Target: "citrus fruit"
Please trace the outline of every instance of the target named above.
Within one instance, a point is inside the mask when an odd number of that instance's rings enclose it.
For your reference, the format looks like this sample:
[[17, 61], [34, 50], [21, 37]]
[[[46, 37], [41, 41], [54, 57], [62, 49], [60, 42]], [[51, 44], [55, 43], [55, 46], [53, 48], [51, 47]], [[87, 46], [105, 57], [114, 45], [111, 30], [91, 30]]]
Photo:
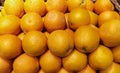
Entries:
[[99, 31], [100, 37], [104, 45], [108, 47], [114, 47], [120, 45], [120, 37], [119, 39], [120, 35], [119, 31], [120, 29], [120, 20], [116, 19], [112, 19], [114, 20], [111, 20], [107, 22], [105, 22], [104, 25], [103, 23], [101, 27], [100, 25]]
[[31, 12], [35, 12], [39, 14], [41, 16], [43, 16], [46, 12], [46, 6], [44, 0], [25, 0], [24, 5], [24, 9], [26, 13]]
[[63, 68], [62, 68], [56, 73], [72, 73], [74, 72], [70, 72]]
[[22, 54], [15, 59], [13, 63], [13, 69], [15, 73], [37, 73], [39, 70], [39, 62], [37, 57], [30, 56], [24, 53]]
[[110, 65], [107, 69], [103, 70], [102, 70], [98, 73], [120, 73], [120, 64], [113, 62], [111, 66]]
[[20, 39], [16, 36], [11, 34], [3, 34], [5, 35], [1, 35], [0, 38], [0, 56], [4, 58], [11, 59], [16, 57], [21, 54], [22, 50], [22, 44], [21, 46], [22, 43]]
[[119, 14], [115, 11], [105, 11], [101, 13], [98, 17], [98, 25], [100, 26], [106, 22], [111, 20], [114, 19], [120, 19], [120, 18]]
[[87, 10], [84, 8], [79, 7], [74, 9], [68, 14], [68, 20], [70, 28], [73, 28], [71, 29], [75, 30], [81, 26], [82, 25], [88, 25], [90, 22], [90, 16], [88, 10]]
[[81, 71], [87, 64], [87, 55], [76, 50], [73, 50], [71, 54], [70, 52], [70, 55], [67, 56], [62, 59], [62, 63], [64, 68], [68, 71], [73, 72]]
[[98, 23], [98, 15], [92, 11], [88, 11], [90, 16], [90, 24], [97, 25]]
[[75, 39], [75, 45], [76, 49], [84, 53], [89, 53], [93, 51], [98, 47], [100, 39], [98, 31], [94, 28], [89, 25], [84, 25], [86, 26], [80, 26], [75, 32], [74, 41]]
[[99, 45], [99, 46], [96, 50], [89, 54], [88, 59], [89, 64], [93, 69], [98, 70], [103, 70], [107, 68], [112, 64], [113, 60], [113, 56], [112, 52], [109, 48], [104, 46], [105, 45]]
[[63, 30], [57, 30], [55, 31], [54, 31], [49, 35], [48, 40], [48, 47], [53, 54], [57, 56], [62, 57], [69, 55], [72, 51], [74, 47], [74, 43], [73, 39], [70, 34]]
[[57, 10], [61, 12], [65, 13], [67, 9], [67, 4], [66, 0], [47, 0], [46, 3], [46, 8], [48, 12], [52, 10]]
[[41, 17], [38, 13], [32, 12], [28, 12], [30, 13], [26, 13], [21, 19], [20, 23], [21, 29], [22, 29], [24, 33], [28, 32], [32, 30], [35, 30], [42, 31], [43, 27], [43, 22]]
[[[46, 73], [56, 73], [60, 70], [61, 66], [61, 58], [58, 57], [54, 55], [48, 50], [48, 51], [44, 53], [44, 54], [40, 56], [39, 62], [42, 70]], [[54, 65], [54, 66], [53, 67], [53, 65]]]
[[0, 57], [0, 66], [1, 64], [0, 69], [0, 73], [10, 73], [10, 72], [12, 69], [12, 64], [11, 60], [10, 60]]
[[0, 34], [15, 34], [15, 35], [19, 33], [20, 31], [20, 20], [17, 16], [13, 15], [9, 15], [5, 16], [4, 15], [1, 19], [0, 17]]
[[96, 70], [95, 70], [88, 65], [81, 71], [76, 73], [96, 73]]
[[44, 25], [46, 29], [48, 32], [52, 32], [52, 31], [60, 29], [64, 29], [66, 24], [65, 17], [63, 13], [59, 11], [55, 10], [52, 10], [48, 12], [44, 18]]
[[32, 56], [40, 56], [44, 51], [45, 53], [45, 51], [47, 48], [47, 38], [46, 37], [42, 32], [38, 31], [31, 31], [27, 33], [26, 34], [23, 39], [22, 41], [22, 45], [24, 52]]
[[7, 15], [15, 15], [19, 17], [23, 16], [20, 14], [23, 14], [24, 10], [24, 1], [22, 0], [5, 0], [4, 5], [4, 9]]
[[117, 47], [113, 47], [112, 50], [113, 55], [114, 59], [115, 62], [120, 63], [120, 55], [119, 57], [120, 53], [120, 46], [115, 46]]
[[94, 4], [94, 9], [95, 13], [99, 14], [105, 11], [109, 10], [113, 11], [114, 10], [114, 6], [110, 0], [97, 0]]

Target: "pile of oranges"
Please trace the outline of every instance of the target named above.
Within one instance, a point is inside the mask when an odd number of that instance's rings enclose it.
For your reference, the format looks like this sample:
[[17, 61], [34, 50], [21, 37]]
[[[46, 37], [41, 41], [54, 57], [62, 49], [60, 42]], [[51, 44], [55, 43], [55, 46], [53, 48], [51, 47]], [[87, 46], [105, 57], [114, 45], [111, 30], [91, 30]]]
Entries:
[[113, 4], [110, 0], [96, 0], [96, 3], [91, 0], [5, 0], [4, 4], [0, 13], [0, 73], [120, 73], [120, 16], [116, 10], [115, 12], [115, 8]]

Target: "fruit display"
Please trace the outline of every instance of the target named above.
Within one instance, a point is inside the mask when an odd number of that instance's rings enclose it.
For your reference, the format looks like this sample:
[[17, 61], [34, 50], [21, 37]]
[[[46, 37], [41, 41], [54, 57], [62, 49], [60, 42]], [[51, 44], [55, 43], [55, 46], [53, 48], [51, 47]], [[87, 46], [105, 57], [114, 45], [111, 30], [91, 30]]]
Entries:
[[0, 6], [1, 4], [0, 11], [0, 73], [120, 73], [120, 13], [120, 1], [118, 0], [0, 0]]

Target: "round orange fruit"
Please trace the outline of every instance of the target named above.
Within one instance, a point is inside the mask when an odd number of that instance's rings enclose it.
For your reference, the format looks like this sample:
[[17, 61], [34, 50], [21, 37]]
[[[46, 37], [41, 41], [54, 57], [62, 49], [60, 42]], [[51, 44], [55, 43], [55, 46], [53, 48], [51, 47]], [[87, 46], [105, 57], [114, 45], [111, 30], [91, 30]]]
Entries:
[[109, 50], [111, 49], [103, 45], [99, 45], [97, 49], [96, 50], [89, 54], [88, 59], [89, 64], [93, 69], [98, 70], [103, 70], [107, 68], [112, 64], [113, 60], [113, 55], [111, 50]]
[[21, 17], [23, 15], [24, 11], [24, 1], [22, 0], [5, 0], [4, 5], [4, 9], [6, 14], [9, 15], [15, 15], [19, 17]]
[[45, 53], [45, 51], [47, 48], [47, 37], [44, 35], [45, 34], [39, 31], [31, 31], [27, 33], [26, 34], [23, 39], [22, 41], [22, 45], [24, 52], [28, 54], [28, 55], [35, 56], [40, 56], [44, 51]]
[[58, 30], [54, 31], [49, 35], [48, 40], [48, 47], [51, 52], [55, 55], [61, 57], [63, 57], [69, 55], [72, 51], [74, 47], [74, 43], [73, 39], [70, 34], [63, 30]]
[[120, 45], [120, 37], [119, 39], [120, 35], [119, 31], [120, 29], [120, 20], [116, 19], [112, 19], [114, 20], [111, 20], [107, 22], [105, 22], [104, 25], [103, 23], [101, 27], [100, 25], [99, 31], [100, 37], [104, 45], [108, 47], [114, 47]]
[[76, 49], [84, 53], [89, 53], [93, 51], [98, 47], [100, 40], [99, 34], [97, 30], [93, 27], [89, 25], [84, 25], [86, 26], [80, 26], [75, 32], [74, 41], [75, 39], [75, 45]]
[[68, 14], [68, 20], [70, 28], [73, 28], [71, 29], [75, 30], [81, 26], [84, 25], [88, 25], [90, 22], [90, 16], [88, 10], [87, 10], [84, 8], [79, 7], [74, 9]]
[[10, 73], [10, 72], [12, 69], [12, 64], [11, 60], [0, 57], [0, 73]]
[[3, 34], [5, 35], [1, 35], [0, 38], [0, 56], [4, 58], [11, 59], [16, 57], [21, 54], [22, 50], [22, 43], [20, 39], [16, 36], [11, 34]]
[[39, 14], [41, 16], [43, 16], [46, 12], [46, 6], [44, 0], [25, 0], [24, 5], [24, 9], [26, 13], [31, 12], [35, 12]]
[[48, 50], [48, 51], [44, 53], [44, 54], [40, 56], [39, 61], [41, 68], [45, 73], [56, 73], [60, 70], [61, 66], [61, 58], [54, 55], [49, 51], [51, 50]]
[[38, 13], [32, 12], [28, 12], [30, 13], [26, 13], [21, 19], [20, 23], [21, 29], [22, 29], [24, 33], [28, 32], [32, 30], [35, 30], [42, 31], [43, 27], [43, 21], [41, 17]]
[[52, 10], [48, 12], [44, 18], [44, 24], [45, 28], [48, 32], [52, 32], [52, 31], [60, 29], [64, 29], [66, 24], [66, 22], [64, 14], [61, 12], [56, 10]]
[[22, 54], [16, 58], [15, 59], [13, 63], [13, 69], [15, 73], [37, 73], [39, 70], [39, 62], [37, 57], [30, 56], [24, 53]]
[[62, 63], [64, 68], [68, 71], [73, 72], [77, 72], [82, 70], [87, 64], [87, 55], [76, 50], [73, 50], [71, 54], [70, 52], [70, 55], [66, 56], [67, 57], [62, 58]]
[[66, 0], [47, 0], [46, 3], [46, 8], [48, 12], [52, 10], [57, 10], [61, 12], [65, 13], [67, 9], [67, 4]]
[[15, 35], [19, 33], [20, 31], [20, 20], [17, 16], [13, 15], [6, 15], [8, 16], [4, 16], [0, 18], [0, 34], [15, 34]]

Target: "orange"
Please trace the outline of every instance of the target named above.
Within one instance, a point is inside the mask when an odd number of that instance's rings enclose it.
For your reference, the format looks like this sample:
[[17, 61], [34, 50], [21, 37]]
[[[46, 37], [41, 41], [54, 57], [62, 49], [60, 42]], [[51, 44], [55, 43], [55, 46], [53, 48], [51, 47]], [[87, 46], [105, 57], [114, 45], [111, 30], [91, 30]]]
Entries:
[[120, 19], [120, 18], [119, 14], [115, 11], [105, 11], [101, 13], [98, 17], [98, 25], [100, 26], [104, 23], [113, 19]]
[[21, 19], [20, 23], [21, 29], [24, 31], [22, 32], [26, 32], [25, 33], [29, 31], [34, 30], [42, 31], [43, 27], [43, 22], [41, 17], [38, 13], [32, 12], [28, 12], [30, 13], [26, 13]]
[[44, 33], [47, 38], [49, 37], [50, 33], [46, 31]]
[[46, 3], [46, 8], [48, 12], [52, 10], [57, 10], [61, 12], [65, 13], [67, 9], [67, 4], [66, 0], [47, 0]]
[[87, 10], [84, 8], [79, 7], [74, 9], [68, 14], [68, 20], [70, 28], [71, 28], [75, 30], [81, 26], [84, 25], [88, 25], [90, 22], [90, 16], [88, 10]]
[[94, 9], [95, 13], [99, 14], [103, 12], [108, 10], [113, 11], [114, 10], [114, 6], [110, 0], [97, 0], [94, 4]]
[[98, 21], [98, 15], [92, 11], [88, 11], [90, 16], [90, 24], [97, 25]]
[[113, 57], [112, 52], [110, 49], [111, 48], [106, 47], [103, 45], [99, 45], [99, 46], [96, 50], [89, 54], [88, 59], [89, 64], [93, 69], [98, 70], [103, 70], [107, 68], [111, 65], [113, 61]]
[[88, 65], [81, 71], [76, 73], [96, 73], [96, 70], [95, 70]]
[[4, 16], [8, 15], [7, 14], [3, 6], [1, 10], [1, 15]]
[[69, 27], [68, 16], [69, 13], [65, 13], [64, 16], [65, 14], [66, 26], [68, 29]]
[[56, 73], [72, 73], [74, 72], [70, 72], [63, 68], [62, 68]]
[[41, 68], [38, 73], [45, 73]]
[[0, 57], [0, 73], [10, 73], [10, 72], [12, 68], [12, 62], [10, 60]]
[[22, 50], [22, 48], [20, 47], [22, 47], [21, 43], [22, 43], [20, 39], [16, 36], [11, 34], [4, 34], [6, 35], [1, 35], [0, 38], [0, 56], [5, 58], [10, 59], [14, 58], [21, 54]]
[[[94, 7], [94, 4], [92, 0], [86, 0], [86, 8], [88, 10], [93, 11]], [[84, 0], [84, 1], [85, 1], [85, 0]]]
[[59, 11], [55, 10], [52, 10], [48, 12], [44, 18], [44, 24], [45, 28], [48, 32], [52, 32], [52, 31], [60, 29], [64, 29], [66, 24], [65, 17], [63, 13]]
[[71, 54], [70, 52], [70, 55], [66, 56], [67, 57], [62, 58], [62, 62], [63, 66], [67, 71], [74, 72], [81, 71], [87, 64], [87, 58], [86, 54], [80, 52], [76, 50], [73, 50]]
[[15, 59], [13, 63], [13, 69], [15, 73], [37, 73], [39, 70], [39, 62], [37, 57], [33, 57], [28, 55], [24, 53], [22, 54]]
[[56, 73], [60, 70], [61, 66], [61, 58], [54, 55], [48, 50], [48, 51], [44, 53], [44, 54], [40, 56], [39, 62], [42, 70], [46, 73]]
[[92, 11], [94, 6], [94, 4], [92, 0], [67, 0], [68, 10], [69, 11], [71, 12], [72, 10], [78, 7], [82, 7], [87, 9], [88, 10]]
[[18, 34], [18, 39], [19, 37], [22, 41], [23, 39], [25, 35], [25, 34], [26, 33], [22, 32]]
[[114, 59], [114, 62], [119, 63], [120, 63], [120, 55], [119, 57], [120, 53], [120, 44], [119, 46], [113, 47], [112, 50], [113, 55]]
[[100, 41], [100, 39], [98, 31], [93, 27], [89, 25], [85, 25], [87, 26], [80, 26], [75, 32], [74, 41], [75, 39], [75, 45], [76, 49], [84, 53], [90, 53], [95, 50], [98, 46]]
[[99, 73], [120, 73], [120, 64], [113, 62], [112, 65], [107, 68], [107, 69], [99, 71]]
[[24, 5], [24, 9], [26, 13], [31, 12], [35, 12], [41, 15], [42, 17], [46, 12], [46, 6], [44, 0], [25, 0]]
[[45, 51], [47, 47], [47, 39], [45, 35], [43, 35], [45, 34], [39, 31], [31, 31], [27, 33], [26, 34], [23, 39], [22, 41], [22, 45], [24, 52], [32, 56], [38, 56], [42, 54], [44, 51], [45, 53]]
[[4, 15], [1, 19], [0, 17], [0, 34], [15, 34], [15, 35], [19, 33], [20, 31], [20, 20], [17, 16], [13, 15], [9, 15], [5, 16]]
[[120, 37], [119, 39], [120, 35], [119, 31], [120, 29], [120, 20], [116, 19], [112, 19], [114, 20], [109, 20], [111, 21], [105, 22], [106, 23], [102, 24], [102, 27], [101, 25], [99, 29], [100, 37], [104, 45], [108, 47], [114, 47], [120, 45]]
[[86, 4], [85, 0], [84, 1], [82, 0], [67, 0], [68, 10], [70, 12], [74, 9], [82, 5], [84, 6], [85, 9]]
[[4, 5], [4, 9], [7, 15], [15, 15], [19, 17], [21, 17], [23, 15], [24, 11], [24, 1], [22, 0], [5, 0]]
[[54, 31], [49, 35], [48, 40], [48, 47], [51, 52], [55, 55], [60, 57], [64, 57], [70, 54], [72, 51], [74, 47], [74, 41], [70, 34], [63, 30], [57, 30], [55, 31]]

